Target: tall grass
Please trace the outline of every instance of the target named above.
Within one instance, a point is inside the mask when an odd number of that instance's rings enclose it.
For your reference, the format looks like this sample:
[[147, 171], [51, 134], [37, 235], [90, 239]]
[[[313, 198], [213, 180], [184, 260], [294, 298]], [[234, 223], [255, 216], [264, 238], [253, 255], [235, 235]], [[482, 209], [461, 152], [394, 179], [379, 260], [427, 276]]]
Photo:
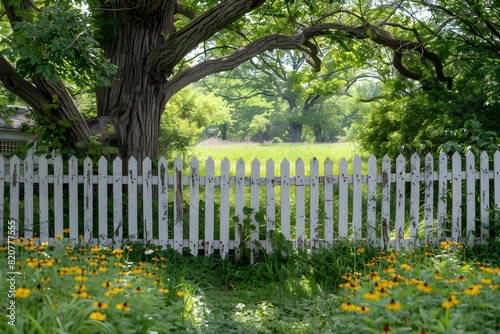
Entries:
[[310, 166], [310, 162], [314, 157], [319, 161], [320, 169], [320, 174], [323, 170], [323, 164], [326, 159], [332, 160], [334, 167], [334, 173], [338, 167], [338, 163], [343, 157], [349, 162], [357, 155], [364, 157], [369, 156], [359, 146], [353, 143], [326, 143], [322, 144], [306, 143], [287, 143], [275, 144], [243, 143], [228, 143], [221, 142], [214, 144], [201, 144], [195, 147], [193, 154], [200, 162], [201, 173], [205, 172], [205, 162], [210, 156], [214, 161], [216, 170], [216, 174], [220, 173], [220, 166], [222, 159], [227, 158], [231, 164], [231, 175], [235, 175], [235, 164], [241, 158], [245, 161], [246, 175], [250, 176], [250, 167], [253, 160], [257, 158], [260, 162], [260, 167], [261, 175], [265, 175], [266, 163], [271, 158], [275, 163], [275, 171], [276, 175], [280, 175], [280, 165], [284, 158], [290, 162], [290, 171], [291, 175], [295, 175], [295, 163], [299, 158], [304, 161], [305, 169], [305, 173], [309, 174]]

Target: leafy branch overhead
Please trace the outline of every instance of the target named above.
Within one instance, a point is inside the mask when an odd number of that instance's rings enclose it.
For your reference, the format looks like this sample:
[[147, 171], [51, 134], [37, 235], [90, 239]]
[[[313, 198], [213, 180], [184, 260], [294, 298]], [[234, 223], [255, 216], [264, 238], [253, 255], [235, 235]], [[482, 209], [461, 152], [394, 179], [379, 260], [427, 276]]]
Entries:
[[[321, 71], [325, 48], [340, 49], [350, 44], [346, 40], [359, 40], [391, 50], [393, 67], [403, 75], [412, 79], [436, 78], [451, 88], [453, 79], [446, 75], [442, 61], [438, 55], [429, 48], [414, 27], [415, 21], [403, 21], [402, 1], [396, 4], [347, 3], [341, 7], [334, 2], [296, 1], [235, 0], [198, 2], [194, 1], [126, 0], [54, 0], [44, 1], [18, 0], [2, 0], [3, 5], [0, 68], [0, 80], [5, 88], [20, 97], [37, 113], [56, 123], [61, 119], [71, 123], [66, 129], [68, 146], [85, 155], [86, 143], [97, 136], [103, 144], [117, 147], [122, 157], [134, 157], [156, 156], [158, 148], [159, 119], [171, 97], [188, 85], [214, 73], [230, 71], [264, 53], [276, 50], [295, 50], [301, 52], [313, 71]], [[71, 95], [82, 89], [95, 92], [97, 115], [93, 120], [85, 120]], [[57, 106], [48, 111], [43, 107], [51, 102], [57, 96]], [[103, 135], [103, 131], [112, 132], [113, 136]]]

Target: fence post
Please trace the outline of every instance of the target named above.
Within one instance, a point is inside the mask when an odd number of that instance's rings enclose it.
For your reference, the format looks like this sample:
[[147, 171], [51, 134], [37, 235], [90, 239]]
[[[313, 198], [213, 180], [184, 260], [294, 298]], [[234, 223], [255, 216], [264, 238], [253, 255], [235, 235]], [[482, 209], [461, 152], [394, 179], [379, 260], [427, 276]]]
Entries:
[[98, 161], [98, 190], [98, 239], [97, 241], [99, 245], [108, 246], [108, 189], [107, 178], [108, 174], [107, 167], [107, 159], [103, 155]]
[[190, 163], [190, 212], [189, 216], [190, 218], [189, 225], [190, 223], [189, 234], [189, 245], [191, 252], [194, 256], [198, 256], [199, 229], [199, 166], [199, 161], [195, 156]]
[[[84, 241], [90, 241], [93, 236], [93, 184], [92, 180], [93, 176], [92, 167], [92, 161], [88, 156], [84, 161], [83, 178], [84, 188], [83, 192], [84, 198]], [[44, 157], [40, 157], [40, 164], [41, 164]]]
[[333, 164], [330, 159], [326, 159], [324, 166], [324, 212], [324, 239], [330, 246], [333, 242], [334, 229], [333, 208], [334, 204], [333, 187], [333, 180], [334, 182], [333, 173]]
[[144, 241], [146, 245], [152, 243], [153, 235], [153, 216], [152, 179], [152, 165], [150, 157], [146, 157], [142, 163], [142, 187], [143, 209], [143, 235]]
[[245, 165], [244, 161], [241, 157], [236, 164], [236, 173], [235, 196], [235, 214], [239, 221], [235, 225], [235, 261], [240, 263], [241, 257], [241, 243], [245, 241], [242, 240], [243, 236], [243, 218], [244, 220], [243, 208], [245, 204]]
[[28, 239], [34, 236], [34, 201], [32, 200], [34, 197], [33, 176], [33, 160], [31, 156], [28, 156], [24, 162], [24, 198], [27, 199], [31, 199], [31, 200], [25, 201], [24, 202], [25, 213], [24, 218], [24, 238]]
[[259, 224], [255, 219], [255, 213], [259, 211], [260, 189], [260, 163], [258, 159], [254, 159], [251, 164], [251, 169], [250, 202], [250, 206], [254, 211], [251, 216], [252, 220], [251, 224], [255, 227], [250, 232], [250, 241], [251, 245], [250, 262], [253, 264], [258, 255], [259, 249], [259, 232], [260, 228]]
[[122, 178], [123, 168], [122, 160], [118, 157], [116, 157], [113, 162], [113, 231], [112, 240], [115, 248], [120, 248], [123, 236], [123, 221], [122, 202], [123, 182]]
[[158, 241], [159, 245], [163, 246], [167, 245], [169, 240], [168, 225], [168, 167], [166, 159], [163, 156], [158, 162], [158, 225], [158, 234], [159, 232]]
[[40, 213], [39, 228], [40, 228], [39, 237], [40, 243], [47, 242], [49, 239], [49, 228], [48, 226], [49, 222], [48, 191], [48, 165], [47, 160], [43, 155], [39, 159], [39, 209]]
[[281, 190], [280, 194], [281, 212], [281, 231], [284, 236], [287, 240], [291, 240], [290, 216], [290, 199], [291, 201], [290, 192], [290, 164], [287, 159], [283, 159], [280, 165], [280, 172]]
[[395, 202], [396, 206], [395, 219], [395, 247], [396, 251], [400, 251], [402, 246], [402, 239], [404, 238], [405, 226], [405, 204], [406, 200], [405, 191], [406, 184], [405, 183], [405, 173], [406, 161], [405, 157], [401, 154], [399, 154], [396, 161], [396, 193]]
[[348, 191], [348, 167], [346, 159], [343, 157], [339, 163], [339, 207], [338, 209], [339, 215], [338, 219], [339, 223], [339, 238], [346, 238], [348, 235], [348, 208], [349, 204]]
[[390, 229], [390, 192], [391, 184], [390, 180], [391, 176], [391, 162], [388, 156], [386, 155], [382, 159], [381, 190], [382, 194], [381, 213], [381, 241], [380, 245], [383, 250], [387, 250], [388, 248]]
[[228, 159], [224, 158], [221, 163], [221, 171], [220, 194], [220, 254], [223, 259], [227, 259], [229, 252], [229, 227], [230, 219], [229, 215], [230, 203], [229, 199], [230, 189], [229, 185], [230, 171], [230, 163]]
[[352, 181], [352, 195], [352, 215], [353, 237], [354, 240], [361, 240], [362, 238], [362, 179], [362, 162], [359, 156], [355, 155], [353, 159], [352, 172], [353, 170]]
[[304, 185], [305, 187], [304, 176], [304, 164], [303, 160], [299, 158], [296, 162], [296, 220], [296, 247], [303, 249], [305, 246], [305, 192]]
[[79, 215], [78, 210], [79, 206], [78, 204], [79, 200], [78, 193], [78, 161], [76, 157], [72, 156], [69, 160], [68, 167], [68, 171], [69, 177], [68, 181], [69, 201], [69, 220], [70, 234], [69, 234], [72, 245], [74, 245], [77, 243], [79, 235]]
[[214, 161], [210, 156], [205, 163], [206, 167], [205, 168], [206, 172], [205, 181], [205, 246], [205, 256], [210, 256], [213, 252], [214, 248], [213, 243], [214, 245], [214, 186], [215, 180], [214, 173]]
[[411, 158], [411, 184], [410, 207], [410, 248], [414, 248], [418, 247], [418, 239], [419, 229], [418, 225], [420, 221], [420, 163], [421, 163], [419, 154], [414, 153]]
[[458, 152], [455, 152], [452, 157], [452, 221], [451, 232], [452, 240], [457, 241], [460, 239], [461, 235], [462, 213], [462, 183], [461, 160], [462, 158]]
[[489, 176], [489, 158], [487, 153], [483, 151], [480, 156], [480, 219], [481, 225], [480, 229], [481, 237], [481, 244], [487, 245], [487, 240], [489, 236], [489, 231], [487, 227], [489, 224], [489, 213], [488, 211], [490, 207], [489, 184], [490, 181]]
[[310, 175], [309, 179], [310, 205], [309, 209], [310, 213], [310, 238], [311, 248], [319, 245], [319, 163], [317, 159], [313, 158], [310, 162]]
[[182, 181], [183, 163], [180, 158], [176, 158], [174, 162], [174, 249], [178, 251], [178, 252], [182, 252], [183, 246], [183, 186]]
[[376, 243], [376, 245], [379, 245], [378, 239], [376, 237], [376, 229], [377, 221], [376, 223], [377, 211], [377, 161], [375, 156], [371, 155], [368, 160], [368, 166], [367, 173], [368, 171], [367, 188], [367, 215], [366, 219], [367, 223], [367, 242], [370, 244]]
[[428, 153], [425, 158], [425, 192], [424, 217], [424, 237], [426, 243], [434, 243], [433, 233], [434, 234], [434, 170], [434, 160], [432, 155]]

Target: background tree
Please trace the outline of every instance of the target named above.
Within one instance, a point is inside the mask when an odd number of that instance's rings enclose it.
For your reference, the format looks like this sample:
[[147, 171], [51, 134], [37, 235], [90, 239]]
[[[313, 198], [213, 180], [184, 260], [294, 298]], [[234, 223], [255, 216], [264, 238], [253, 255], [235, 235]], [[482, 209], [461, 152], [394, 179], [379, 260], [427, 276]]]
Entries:
[[[265, 51], [277, 49], [299, 50], [305, 54], [313, 69], [320, 70], [321, 60], [314, 38], [341, 32], [337, 36], [368, 40], [391, 49], [394, 55], [394, 66], [405, 76], [418, 80], [424, 76], [415, 69], [409, 69], [402, 61], [405, 52], [409, 50], [422, 54], [419, 61], [424, 60], [433, 64], [428, 72], [439, 81], [450, 83], [451, 79], [444, 76], [439, 58], [414, 36], [407, 36], [403, 26], [388, 25], [395, 9], [392, 4], [362, 5], [351, 10], [317, 2], [308, 2], [311, 6], [322, 10], [316, 14], [318, 19], [301, 21], [305, 17], [295, 14], [307, 10], [304, 3], [256, 0], [236, 0], [197, 2], [184, 1], [136, 0], [132, 1], [66, 0], [33, 1], [29, 0], [2, 0], [4, 12], [2, 19], [8, 21], [12, 31], [1, 41], [6, 46], [0, 58], [0, 79], [4, 87], [24, 100], [43, 119], [66, 128], [67, 145], [82, 154], [92, 134], [104, 134], [98, 137], [104, 144], [118, 146], [120, 155], [125, 158], [133, 156], [139, 159], [158, 155], [158, 138], [161, 116], [169, 99], [183, 88], [211, 74], [231, 70]], [[97, 117], [89, 122], [85, 120], [71, 95], [71, 86], [96, 86]], [[193, 59], [193, 51], [217, 45], [215, 41], [222, 36], [246, 36], [244, 45], [239, 37], [223, 48], [224, 54], [213, 58], [208, 51]], [[266, 31], [253, 30], [264, 23]]]

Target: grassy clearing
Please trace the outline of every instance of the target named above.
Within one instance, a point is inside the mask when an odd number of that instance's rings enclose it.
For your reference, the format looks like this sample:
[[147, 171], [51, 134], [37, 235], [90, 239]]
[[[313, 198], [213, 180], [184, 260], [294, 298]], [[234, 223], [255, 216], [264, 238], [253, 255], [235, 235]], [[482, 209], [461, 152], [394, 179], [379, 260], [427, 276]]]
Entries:
[[[492, 250], [483, 248], [479, 254], [456, 243], [444, 242], [438, 247], [423, 247], [414, 251], [382, 252], [359, 243], [339, 243], [329, 250], [295, 250], [285, 243], [275, 254], [261, 254], [260, 261], [253, 265], [225, 262], [217, 257], [206, 258], [180, 254], [171, 250], [145, 249], [142, 245], [132, 244], [119, 249], [92, 247], [84, 243], [71, 247], [65, 239], [59, 238], [59, 244], [50, 249], [34, 240], [17, 240], [12, 245], [0, 248], [0, 265], [2, 277], [8, 277], [10, 271], [7, 253], [16, 253], [15, 270], [19, 272], [12, 287], [9, 280], [1, 279], [0, 288], [4, 298], [0, 299], [0, 331], [8, 333], [331, 333], [496, 333], [500, 328], [500, 270], [497, 257], [488, 257]], [[16, 301], [15, 327], [9, 325], [9, 307], [12, 300]]]
[[332, 161], [334, 166], [334, 172], [338, 170], [338, 163], [343, 157], [350, 163], [356, 154], [363, 157], [367, 155], [362, 151], [360, 147], [352, 143], [327, 143], [323, 144], [307, 143], [291, 143], [271, 144], [267, 143], [263, 144], [255, 143], [232, 143], [218, 142], [214, 144], [201, 144], [195, 147], [194, 154], [201, 163], [201, 169], [203, 174], [205, 169], [204, 163], [210, 157], [215, 161], [216, 174], [220, 173], [220, 164], [223, 159], [227, 157], [231, 164], [231, 174], [235, 175], [235, 164], [241, 157], [244, 161], [247, 175], [250, 175], [250, 167], [253, 160], [258, 159], [261, 165], [261, 175], [265, 175], [265, 170], [266, 162], [271, 158], [275, 164], [276, 175], [280, 174], [280, 165], [284, 158], [290, 162], [291, 175], [295, 175], [295, 163], [300, 157], [304, 162], [306, 174], [309, 170], [310, 161], [314, 158], [318, 159], [321, 173], [323, 170], [323, 164], [328, 157]]

